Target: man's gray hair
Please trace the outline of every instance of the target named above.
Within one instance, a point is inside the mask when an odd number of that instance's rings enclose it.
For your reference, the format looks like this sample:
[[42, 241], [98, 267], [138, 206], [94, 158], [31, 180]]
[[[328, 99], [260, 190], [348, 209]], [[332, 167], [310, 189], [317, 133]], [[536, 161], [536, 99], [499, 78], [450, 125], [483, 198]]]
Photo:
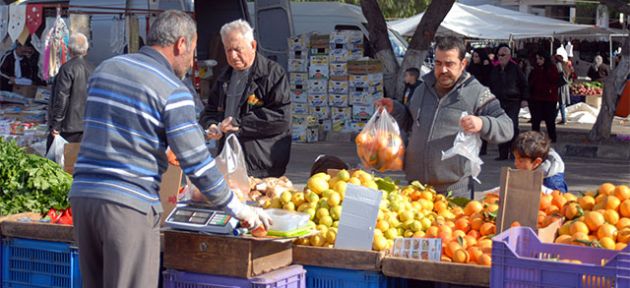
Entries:
[[72, 33], [69, 39], [68, 46], [70, 53], [77, 56], [82, 55], [86, 55], [89, 48], [89, 43], [87, 38], [84, 34], [77, 32], [73, 33]]
[[241, 19], [238, 19], [223, 25], [220, 30], [220, 34], [223, 41], [230, 33], [235, 31], [240, 32], [243, 37], [250, 42], [254, 40], [253, 29], [248, 22]]
[[147, 39], [147, 44], [151, 46], [167, 46], [175, 44], [180, 37], [184, 37], [189, 48], [190, 44], [197, 33], [196, 28], [196, 24], [192, 18], [187, 13], [176, 10], [168, 10], [159, 14], [150, 26], [150, 30]]

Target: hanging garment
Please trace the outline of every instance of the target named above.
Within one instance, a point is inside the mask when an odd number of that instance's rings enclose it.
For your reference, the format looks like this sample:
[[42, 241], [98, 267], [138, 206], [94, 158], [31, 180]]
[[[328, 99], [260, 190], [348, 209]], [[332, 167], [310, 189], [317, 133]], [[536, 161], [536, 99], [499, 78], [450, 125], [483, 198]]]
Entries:
[[42, 23], [43, 15], [43, 5], [41, 4], [29, 4], [27, 5], [26, 14], [26, 26], [29, 32], [29, 34], [33, 34], [38, 30]]
[[26, 5], [9, 5], [9, 24], [8, 31], [9, 35], [13, 41], [17, 41], [22, 32], [25, 28], [25, 23]]
[[8, 31], [8, 23], [9, 19], [8, 15], [9, 11], [9, 7], [5, 5], [1, 5], [0, 8], [0, 42], [2, 42], [6, 36]]
[[45, 39], [44, 54], [45, 54], [43, 66], [44, 70], [43, 74], [44, 80], [54, 77], [58, 73], [59, 69], [69, 58], [67, 45], [69, 38], [69, 31], [64, 20], [58, 15], [57, 15], [54, 26], [49, 30]]
[[125, 30], [126, 22], [122, 19], [118, 18], [114, 18], [113, 21], [110, 32], [110, 46], [112, 50], [113, 54], [118, 55], [123, 53], [124, 48], [126, 45], [127, 36]]

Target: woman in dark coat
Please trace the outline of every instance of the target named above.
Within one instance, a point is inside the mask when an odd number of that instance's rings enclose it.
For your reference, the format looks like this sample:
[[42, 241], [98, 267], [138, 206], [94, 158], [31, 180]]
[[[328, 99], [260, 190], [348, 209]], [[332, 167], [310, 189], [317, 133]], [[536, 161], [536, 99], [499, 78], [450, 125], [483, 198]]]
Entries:
[[[473, 51], [472, 60], [466, 70], [477, 79], [484, 86], [488, 87], [490, 76], [490, 72], [492, 68], [491, 60], [490, 60], [486, 51], [482, 48], [478, 48]], [[487, 155], [487, 142], [483, 140], [483, 144], [480, 151], [480, 155]]]
[[532, 130], [540, 132], [540, 124], [543, 120], [546, 126], [548, 135], [552, 142], [556, 142], [556, 125], [555, 120], [558, 113], [558, 104], [559, 100], [558, 89], [559, 74], [557, 69], [552, 62], [549, 55], [542, 51], [536, 52], [536, 62], [533, 69], [530, 74], [528, 79], [530, 92], [529, 107], [532, 119]]

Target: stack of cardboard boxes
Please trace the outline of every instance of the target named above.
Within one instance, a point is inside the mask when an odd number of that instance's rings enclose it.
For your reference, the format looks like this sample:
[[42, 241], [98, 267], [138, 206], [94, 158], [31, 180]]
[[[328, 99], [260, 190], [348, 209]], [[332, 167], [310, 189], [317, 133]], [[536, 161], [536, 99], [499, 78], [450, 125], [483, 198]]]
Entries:
[[[347, 30], [334, 32], [329, 35], [302, 35], [294, 37], [288, 40], [290, 50], [289, 65], [293, 119], [293, 140], [300, 142], [311, 142], [317, 138], [321, 139], [330, 132], [358, 132], [373, 112], [373, 100], [383, 96], [383, 86], [382, 67], [378, 61], [372, 60], [360, 60], [364, 53], [363, 34], [359, 31], [351, 31]], [[313, 118], [319, 126], [319, 132], [312, 131]]]

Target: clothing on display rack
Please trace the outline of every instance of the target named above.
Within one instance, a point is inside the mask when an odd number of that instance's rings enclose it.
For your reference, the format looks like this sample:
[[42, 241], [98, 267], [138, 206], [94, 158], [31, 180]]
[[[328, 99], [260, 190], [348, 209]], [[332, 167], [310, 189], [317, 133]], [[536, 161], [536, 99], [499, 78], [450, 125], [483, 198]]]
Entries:
[[10, 37], [13, 41], [17, 41], [23, 31], [25, 27], [25, 23], [26, 5], [9, 5], [9, 18], [8, 33]]
[[9, 11], [9, 7], [5, 5], [1, 5], [0, 8], [0, 42], [2, 42], [6, 36], [8, 31], [8, 22], [9, 18], [8, 16]]
[[49, 79], [54, 77], [58, 72], [60, 67], [69, 59], [68, 50], [69, 31], [64, 20], [60, 17], [59, 10], [55, 22], [55, 23], [46, 35], [44, 43], [45, 43], [44, 47], [43, 78], [46, 82]]

